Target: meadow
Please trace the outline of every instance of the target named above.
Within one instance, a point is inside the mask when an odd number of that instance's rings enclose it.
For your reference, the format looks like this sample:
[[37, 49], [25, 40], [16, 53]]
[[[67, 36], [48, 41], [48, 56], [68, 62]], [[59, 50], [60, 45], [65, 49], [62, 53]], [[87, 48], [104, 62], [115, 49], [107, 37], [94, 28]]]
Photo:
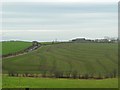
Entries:
[[118, 67], [117, 50], [118, 52], [117, 44], [113, 43], [60, 43], [62, 44], [58, 44], [44, 45], [38, 49], [27, 54], [10, 58], [3, 59], [3, 73], [34, 73], [32, 74], [37, 73], [41, 74], [44, 76], [50, 76], [55, 75], [55, 77], [71, 77], [71, 74], [75, 78], [79, 76], [81, 77], [83, 76], [90, 77], [94, 76], [95, 77], [111, 77], [111, 75], [116, 74], [117, 74]]
[[[117, 72], [118, 70], [118, 45], [115, 43], [58, 43], [54, 44], [50, 43], [42, 43], [42, 46], [36, 50], [29, 52], [26, 54], [18, 56], [7, 58], [3, 58], [2, 62], [3, 78], [2, 77], [3, 83], [3, 88], [11, 88], [9, 87], [16, 88], [66, 88], [117, 88], [118, 86]], [[13, 47], [16, 46], [16, 49], [20, 45], [25, 46], [25, 48], [30, 45], [31, 45], [31, 43], [26, 42], [19, 42], [18, 45], [13, 44]], [[4, 52], [8, 52], [10, 50], [8, 49], [3, 48]], [[21, 49], [17, 49], [18, 51]], [[26, 44], [27, 43], [27, 45], [23, 45]]]
[[53, 79], [49, 78], [38, 78], [22, 77], [12, 77], [4, 76], [3, 79], [2, 87], [5, 88], [118, 88], [118, 80], [116, 78], [112, 79], [96, 80], [88, 80], [72, 79], [55, 79], [51, 78]]
[[2, 55], [11, 54], [15, 53], [19, 51], [21, 51], [32, 45], [32, 43], [31, 42], [17, 41], [3, 41], [5, 42], [1, 42], [0, 44], [2, 44]]

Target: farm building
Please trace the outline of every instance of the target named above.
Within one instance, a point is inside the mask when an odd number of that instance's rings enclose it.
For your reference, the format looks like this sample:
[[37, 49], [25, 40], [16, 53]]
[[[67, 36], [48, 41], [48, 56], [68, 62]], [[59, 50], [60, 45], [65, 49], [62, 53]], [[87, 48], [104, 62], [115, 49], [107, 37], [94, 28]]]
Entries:
[[77, 39], [73, 39], [72, 42], [85, 42], [87, 40], [84, 38], [75, 38]]
[[31, 46], [24, 50], [27, 52], [33, 51], [34, 50], [40, 47], [41, 45], [39, 42], [35, 41], [34, 40], [32, 45], [33, 46]]

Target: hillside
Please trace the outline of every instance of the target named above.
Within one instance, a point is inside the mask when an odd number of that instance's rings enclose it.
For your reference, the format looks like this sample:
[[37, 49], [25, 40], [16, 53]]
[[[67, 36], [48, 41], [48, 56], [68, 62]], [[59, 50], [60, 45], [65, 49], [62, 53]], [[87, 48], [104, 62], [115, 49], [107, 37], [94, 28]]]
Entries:
[[58, 75], [57, 74], [61, 75], [61, 74], [66, 76], [71, 74], [84, 75], [88, 75], [101, 76], [113, 74], [115, 72], [117, 72], [118, 61], [117, 58], [117, 53], [118, 47], [117, 49], [117, 44], [103, 43], [60, 43], [62, 44], [57, 44], [47, 45], [43, 46], [35, 51], [33, 51], [27, 54], [21, 56], [17, 56], [12, 58], [3, 59], [3, 72], [5, 73], [9, 72], [24, 73], [37, 73], [49, 75], [54, 74]]
[[2, 55], [10, 54], [15, 53], [19, 51], [21, 51], [32, 45], [32, 43], [31, 42], [17, 41], [5, 41], [3, 42], [2, 43]]

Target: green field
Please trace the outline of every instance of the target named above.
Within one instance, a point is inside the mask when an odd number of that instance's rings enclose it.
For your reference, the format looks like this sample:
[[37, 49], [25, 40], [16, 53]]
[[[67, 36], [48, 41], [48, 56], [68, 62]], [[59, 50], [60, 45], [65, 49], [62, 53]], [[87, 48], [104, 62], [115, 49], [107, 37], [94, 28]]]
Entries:
[[12, 58], [3, 59], [3, 72], [5, 72], [5, 73], [9, 71], [23, 73], [46, 73], [48, 74], [54, 72], [60, 73], [61, 72], [65, 75], [69, 73], [71, 73], [71, 74], [76, 72], [78, 74], [87, 74], [96, 76], [101, 75], [109, 74], [115, 71], [114, 70], [118, 71], [117, 70], [118, 63], [117, 54], [117, 44], [99, 43], [63, 43], [59, 44], [55, 44], [43, 46], [37, 50], [21, 56], [17, 56]]
[[9, 77], [5, 76], [4, 78], [3, 76], [3, 80], [2, 87], [5, 88], [117, 88], [118, 86], [118, 80], [114, 78], [115, 79], [111, 79], [97, 80], [88, 80], [72, 79], [58, 79], [42, 78], [32, 78], [26, 77], [28, 78], [22, 77]]
[[[117, 44], [113, 43], [58, 43], [60, 44], [55, 44], [43, 45], [39, 48], [36, 50], [23, 55], [18, 56], [9, 58], [3, 58], [2, 63], [3, 73], [5, 74], [14, 73], [19, 73], [23, 75], [27, 73], [28, 74], [33, 75], [33, 78], [27, 77], [14, 77], [4, 76], [3, 79], [3, 86], [4, 88], [11, 87], [15, 88], [22, 87], [22, 88], [27, 87], [36, 88], [34, 87], [43, 88], [92, 88], [101, 88], [99, 87], [106, 88], [111, 88], [118, 87], [118, 82], [117, 78], [114, 78], [110, 79], [110, 77], [107, 79], [99, 79], [101, 80], [95, 79], [78, 79], [78, 76], [84, 76], [88, 75], [89, 78], [90, 76], [97, 77], [103, 77], [113, 75], [114, 72], [118, 70], [118, 60], [117, 56], [118, 52], [118, 48]], [[61, 73], [64, 78], [64, 79], [56, 76], [51, 78], [47, 78], [54, 75], [56, 75], [61, 76]], [[77, 79], [73, 79], [72, 75], [73, 76], [76, 75]], [[65, 78], [68, 74], [70, 76], [66, 78], [65, 80]], [[46, 78], [41, 78], [45, 75]]]
[[[17, 41], [5, 41], [3, 42], [2, 43], [2, 55], [10, 54], [15, 53], [19, 51], [21, 51], [32, 45], [32, 43], [31, 42]], [[0, 42], [0, 44], [1, 44], [1, 43]]]

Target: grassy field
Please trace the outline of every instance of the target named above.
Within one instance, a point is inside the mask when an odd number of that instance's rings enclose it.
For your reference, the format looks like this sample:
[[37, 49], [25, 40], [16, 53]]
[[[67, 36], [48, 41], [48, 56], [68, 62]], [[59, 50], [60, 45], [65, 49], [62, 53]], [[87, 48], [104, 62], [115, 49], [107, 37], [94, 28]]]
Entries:
[[[2, 55], [4, 55], [18, 52], [19, 51], [23, 50], [28, 47], [32, 45], [32, 43], [30, 42], [16, 41], [5, 41], [7, 42], [2, 42]], [[1, 43], [0, 42], [0, 44], [1, 44]]]
[[55, 44], [51, 45], [43, 46], [37, 50], [21, 56], [17, 56], [12, 58], [3, 59], [3, 72], [5, 72], [5, 73], [9, 71], [24, 73], [42, 73], [46, 72], [48, 73], [56, 71], [63, 72], [64, 74], [77, 72], [77, 74], [86, 74], [103, 75], [108, 74], [114, 71], [115, 70], [117, 71], [118, 62], [117, 55], [117, 44], [99, 43], [64, 43], [60, 44]]
[[[56, 44], [44, 45], [38, 49], [36, 50], [23, 55], [9, 58], [4, 58], [2, 61], [3, 66], [2, 66], [4, 75], [5, 74], [9, 72], [20, 73], [26, 74], [24, 73], [32, 73], [32, 74], [36, 73], [50, 75], [54, 73], [61, 74], [66, 75], [69, 73], [73, 75], [76, 73], [78, 75], [87, 75], [85, 74], [96, 76], [104, 76], [104, 75], [113, 73], [114, 70], [118, 71], [118, 60], [117, 58], [118, 48], [117, 44], [113, 43], [59, 43], [61, 44]], [[103, 79], [99, 80], [95, 79], [71, 79], [45, 78], [40, 78], [20, 77], [12, 77], [4, 76], [3, 79], [3, 87], [6, 88], [8, 87], [17, 88], [21, 87], [22, 88], [26, 87], [31, 88], [79, 88], [114, 88], [118, 87], [118, 82], [117, 78], [110, 79]]]
[[5, 88], [11, 88], [9, 87], [16, 88], [117, 88], [118, 86], [118, 80], [116, 78], [112, 79], [96, 80], [87, 80], [71, 79], [58, 79], [42, 78], [32, 78], [26, 77], [28, 78], [22, 77], [9, 77], [5, 76], [4, 78], [3, 76], [3, 80], [2, 87]]

